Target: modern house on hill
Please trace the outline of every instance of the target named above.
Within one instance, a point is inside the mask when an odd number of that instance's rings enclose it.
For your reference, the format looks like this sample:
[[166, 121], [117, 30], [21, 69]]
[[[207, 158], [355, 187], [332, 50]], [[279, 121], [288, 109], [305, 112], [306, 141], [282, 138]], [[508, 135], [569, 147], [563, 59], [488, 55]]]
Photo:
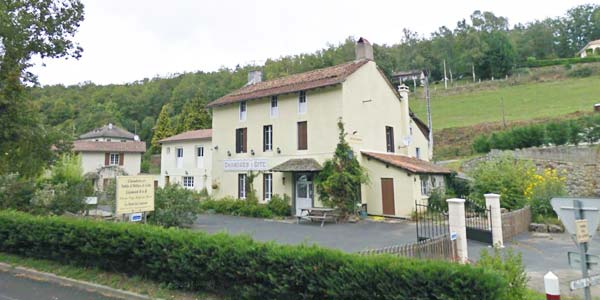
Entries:
[[408, 87], [394, 88], [373, 60], [373, 48], [366, 39], [362, 38], [357, 41], [355, 61], [263, 82], [259, 71], [250, 73], [248, 84], [208, 104], [213, 113], [212, 150], [212, 194], [217, 198], [229, 196], [245, 199], [249, 192], [246, 188], [249, 175], [258, 174], [253, 184], [260, 201], [269, 201], [274, 194], [290, 195], [294, 210], [306, 207], [321, 206], [313, 184], [314, 177], [321, 169], [324, 161], [333, 157], [338, 140], [337, 120], [343, 122], [348, 133], [347, 140], [360, 164], [368, 170], [369, 182], [360, 187], [362, 197], [358, 201], [367, 205], [368, 214], [407, 217], [413, 212], [415, 201], [425, 200], [433, 187], [444, 187], [444, 176], [450, 171], [429, 162], [428, 128], [409, 111]]
[[205, 129], [185, 132], [160, 140], [161, 148], [161, 173], [159, 184], [162, 187], [168, 184], [179, 184], [186, 188], [198, 191], [205, 189], [209, 194], [211, 191], [211, 184], [212, 148], [211, 144], [212, 134], [212, 129]]
[[73, 144], [73, 151], [81, 155], [82, 163], [84, 174], [91, 176], [94, 180], [94, 185], [96, 190], [103, 190], [107, 183], [118, 175], [138, 175], [141, 171], [141, 159], [142, 155], [146, 150], [145, 142], [139, 141], [139, 137], [127, 131], [112, 124], [107, 125], [93, 130], [80, 136]]

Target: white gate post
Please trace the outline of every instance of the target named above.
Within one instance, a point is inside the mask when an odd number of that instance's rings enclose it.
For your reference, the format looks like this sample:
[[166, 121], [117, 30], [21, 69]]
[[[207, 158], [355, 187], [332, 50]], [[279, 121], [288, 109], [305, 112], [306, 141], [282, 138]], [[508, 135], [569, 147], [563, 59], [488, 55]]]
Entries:
[[449, 228], [451, 233], [456, 233], [457, 253], [458, 259], [460, 263], [468, 263], [467, 237], [466, 236], [465, 210], [464, 199], [454, 198], [446, 200], [448, 204], [449, 222]]
[[544, 275], [544, 282], [546, 297], [547, 300], [560, 300], [560, 291], [559, 278], [552, 272], [550, 271]]
[[486, 206], [490, 208], [490, 215], [492, 226], [491, 230], [492, 232], [492, 236], [493, 246], [496, 247], [502, 248], [504, 247], [503, 243], [502, 222], [500, 202], [500, 195], [496, 194], [484, 194]]

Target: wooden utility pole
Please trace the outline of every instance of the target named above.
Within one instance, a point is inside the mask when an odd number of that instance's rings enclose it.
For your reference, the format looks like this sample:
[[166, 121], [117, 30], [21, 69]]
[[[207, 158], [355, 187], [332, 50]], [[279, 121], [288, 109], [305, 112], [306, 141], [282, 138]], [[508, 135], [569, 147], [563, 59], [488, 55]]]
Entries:
[[433, 140], [432, 119], [431, 113], [430, 96], [428, 78], [429, 73], [425, 73], [425, 92], [427, 111], [427, 115], [429, 131], [428, 140], [429, 147], [428, 151], [429, 159], [432, 159], [433, 155], [433, 148], [434, 144]]
[[502, 119], [504, 128], [508, 127], [506, 126], [505, 113], [505, 108], [504, 101], [503, 97], [501, 97], [502, 113]]

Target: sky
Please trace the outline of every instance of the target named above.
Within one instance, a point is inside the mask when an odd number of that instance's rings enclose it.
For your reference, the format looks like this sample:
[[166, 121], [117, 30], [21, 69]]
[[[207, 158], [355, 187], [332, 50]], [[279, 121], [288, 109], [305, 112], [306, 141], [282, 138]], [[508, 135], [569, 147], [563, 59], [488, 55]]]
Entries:
[[349, 0], [309, 0], [295, 1], [273, 0], [258, 1], [154, 0], [82, 0], [85, 5], [85, 19], [74, 39], [84, 48], [83, 56], [80, 60], [70, 59], [36, 60], [36, 66], [31, 69], [42, 85], [57, 84], [71, 85], [88, 81], [98, 84], [125, 83], [159, 76], [164, 77], [179, 73], [199, 71], [213, 71], [223, 67], [233, 68], [238, 64], [262, 64], [265, 59], [310, 52], [324, 48], [329, 44], [338, 44], [350, 36], [363, 37], [376, 44], [396, 44], [401, 40], [403, 27], [427, 36], [443, 25], [453, 29], [457, 21], [468, 18], [474, 10], [489, 11], [509, 19], [510, 25], [563, 15], [570, 8], [593, 1], [568, 0], [554, 1], [494, 0], [409, 1]]

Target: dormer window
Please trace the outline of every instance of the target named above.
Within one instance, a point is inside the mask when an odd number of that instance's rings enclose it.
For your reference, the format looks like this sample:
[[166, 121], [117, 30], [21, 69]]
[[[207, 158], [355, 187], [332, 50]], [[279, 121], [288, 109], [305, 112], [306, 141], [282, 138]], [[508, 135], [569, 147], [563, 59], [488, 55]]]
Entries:
[[271, 97], [270, 106], [270, 117], [273, 118], [277, 117], [278, 115], [278, 96], [273, 96]]
[[239, 105], [239, 117], [240, 121], [244, 121], [246, 120], [247, 110], [247, 105], [246, 101], [241, 101]]
[[301, 114], [305, 114], [307, 111], [307, 102], [306, 93], [305, 91], [301, 91], [299, 92], [298, 105], [298, 113]]

